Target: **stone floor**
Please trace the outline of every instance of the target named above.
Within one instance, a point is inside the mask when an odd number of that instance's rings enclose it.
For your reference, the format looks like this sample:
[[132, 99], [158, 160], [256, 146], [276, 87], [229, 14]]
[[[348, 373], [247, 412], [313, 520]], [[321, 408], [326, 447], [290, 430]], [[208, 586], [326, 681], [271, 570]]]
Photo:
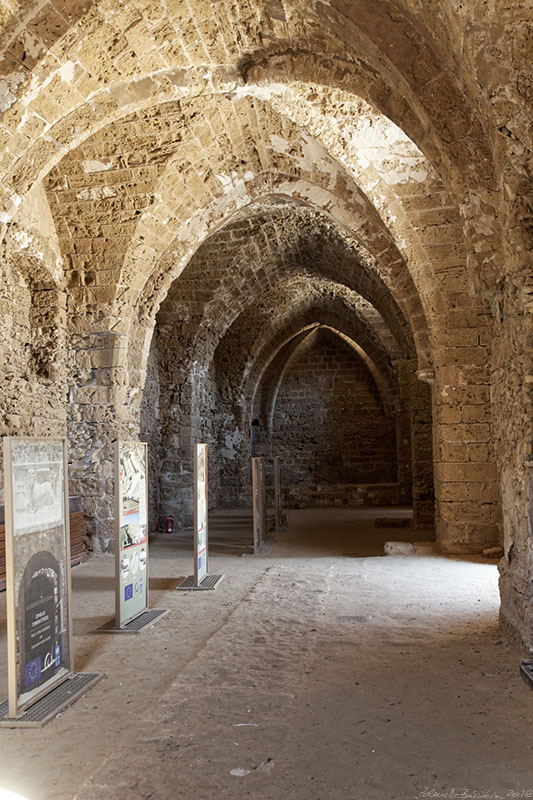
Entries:
[[[271, 556], [241, 556], [251, 539], [250, 514], [227, 511], [211, 517], [212, 542], [210, 572], [224, 572], [224, 581], [213, 592], [175, 592], [175, 587], [192, 569], [190, 537], [182, 533], [154, 536], [151, 546], [150, 606], [170, 609], [170, 613], [150, 630], [136, 636], [113, 636], [93, 632], [113, 615], [114, 562], [111, 556], [98, 556], [73, 570], [75, 669], [105, 672], [106, 678], [42, 730], [0, 730], [0, 786], [31, 800], [172, 800], [176, 798], [280, 800], [403, 800], [426, 797], [533, 797], [533, 694], [517, 676], [521, 654], [499, 631], [496, 563], [478, 557], [438, 557], [432, 544], [417, 545], [415, 555], [382, 557], [384, 540], [418, 540], [420, 533], [409, 528], [375, 528], [374, 516], [409, 517], [407, 510], [316, 509], [290, 512], [288, 529], [279, 535]], [[0, 598], [0, 691], [5, 696], [5, 597]]]

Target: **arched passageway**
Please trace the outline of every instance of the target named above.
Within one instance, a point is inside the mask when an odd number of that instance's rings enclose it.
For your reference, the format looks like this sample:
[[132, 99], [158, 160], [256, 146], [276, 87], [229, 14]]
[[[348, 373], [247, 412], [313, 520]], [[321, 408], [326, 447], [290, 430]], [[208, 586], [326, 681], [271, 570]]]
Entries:
[[527, 3], [420, 3], [413, 0], [250, 3], [220, 1], [214, 9], [196, 0], [171, 3], [52, 0], [42, 3], [0, 2], [0, 197], [2, 353], [2, 433], [69, 434], [72, 490], [83, 496], [89, 548], [107, 551], [113, 536], [110, 453], [115, 436], [146, 436], [153, 447], [153, 520], [171, 511], [184, 520], [190, 512], [187, 490], [192, 440], [207, 438], [216, 454], [212, 502], [225, 496], [244, 501], [249, 428], [255, 404], [268, 401], [273, 376], [296, 336], [313, 323], [333, 328], [356, 343], [374, 365], [383, 414], [395, 433], [396, 481], [402, 498], [411, 496], [420, 521], [434, 517], [438, 547], [445, 553], [474, 553], [501, 544], [502, 618], [527, 645], [532, 643], [530, 478], [532, 451], [530, 304], [531, 144], [528, 29], [532, 13]]
[[[108, 672], [97, 702], [65, 713], [27, 771], [27, 738], [0, 739], [1, 771], [27, 800], [62, 796], [90, 800], [110, 793], [136, 800], [192, 795], [245, 797], [418, 797], [468, 786], [472, 796], [526, 796], [532, 786], [527, 701], [514, 690], [519, 649], [533, 648], [533, 455], [532, 238], [531, 3], [527, 0], [163, 0], [0, 0], [0, 434], [67, 437], [71, 493], [82, 497], [88, 560], [75, 573], [76, 629], [84, 668]], [[149, 441], [154, 603], [167, 603], [173, 613], [143, 649], [142, 670], [133, 641], [100, 642], [89, 632], [107, 617], [112, 584], [115, 526], [113, 450], [117, 437]], [[180, 528], [192, 519], [193, 444], [208, 442], [215, 552], [228, 579], [215, 600], [198, 596], [190, 603], [174, 591], [177, 572], [191, 569], [180, 539], [157, 534], [169, 513]], [[246, 541], [232, 530], [250, 503], [249, 461], [252, 455], [282, 456], [285, 504], [296, 506], [270, 557], [241, 560]], [[381, 557], [384, 539], [434, 540], [399, 558]], [[480, 555], [487, 547], [500, 551], [498, 595], [496, 568]], [[394, 530], [373, 525], [378, 514], [403, 526], [413, 513], [413, 524]]]

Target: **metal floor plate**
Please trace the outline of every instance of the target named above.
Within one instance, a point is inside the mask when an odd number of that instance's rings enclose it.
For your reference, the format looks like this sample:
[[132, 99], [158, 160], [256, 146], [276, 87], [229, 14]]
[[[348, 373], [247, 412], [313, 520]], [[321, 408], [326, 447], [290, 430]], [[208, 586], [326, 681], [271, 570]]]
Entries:
[[225, 575], [220, 574], [215, 574], [213, 575], [207, 575], [201, 580], [199, 585], [195, 585], [195, 579], [194, 575], [189, 576], [176, 588], [179, 590], [191, 591], [215, 589]]
[[520, 675], [532, 690], [533, 688], [533, 661], [529, 660], [525, 660], [521, 662], [520, 671]]
[[95, 633], [107, 633], [130, 634], [139, 633], [154, 625], [160, 619], [168, 613], [168, 610], [158, 609], [148, 609], [132, 620], [122, 628], [116, 627], [116, 621], [113, 619], [96, 630]]
[[103, 673], [77, 673], [68, 678], [16, 718], [8, 718], [8, 700], [0, 701], [0, 727], [8, 727], [12, 728], [21, 727], [42, 727], [59, 713], [76, 700], [103, 677]]

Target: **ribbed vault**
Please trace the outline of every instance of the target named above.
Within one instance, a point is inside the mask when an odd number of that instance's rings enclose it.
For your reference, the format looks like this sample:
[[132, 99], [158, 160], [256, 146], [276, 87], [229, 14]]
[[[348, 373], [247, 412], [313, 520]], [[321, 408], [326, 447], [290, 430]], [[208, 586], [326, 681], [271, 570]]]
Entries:
[[532, 490], [526, 461], [531, 460], [532, 356], [527, 322], [531, 311], [532, 130], [530, 103], [529, 3], [425, 0], [220, 0], [215, 4], [202, 0], [0, 0], [0, 228], [3, 391], [0, 405], [5, 433], [69, 433], [73, 490], [83, 495], [89, 536], [96, 547], [107, 547], [113, 535], [110, 453], [115, 436], [150, 436], [161, 508], [190, 493], [190, 450], [194, 437], [205, 436], [222, 455], [215, 495], [229, 480], [240, 503], [245, 500], [248, 427], [253, 413], [267, 417], [293, 348], [300, 353], [292, 380], [338, 353], [344, 377], [327, 367], [332, 383], [358, 393], [349, 364], [367, 386], [360, 403], [370, 416], [377, 391], [385, 417], [394, 422], [398, 477], [404, 497], [411, 493], [418, 513], [433, 507], [432, 474], [435, 465], [437, 537], [442, 550], [474, 552], [504, 539], [506, 560], [501, 572], [506, 618], [517, 628], [531, 627], [531, 540], [526, 506]]

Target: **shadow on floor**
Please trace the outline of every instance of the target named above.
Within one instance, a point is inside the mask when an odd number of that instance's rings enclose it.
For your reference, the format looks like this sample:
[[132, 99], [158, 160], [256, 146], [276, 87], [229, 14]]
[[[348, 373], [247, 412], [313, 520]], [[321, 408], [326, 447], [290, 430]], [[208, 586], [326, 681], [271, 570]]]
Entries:
[[[432, 541], [435, 535], [433, 529], [416, 529], [412, 527], [412, 508], [403, 506], [394, 507], [326, 508], [288, 510], [288, 525], [285, 530], [273, 533], [276, 541], [273, 552], [274, 557], [281, 558], [297, 556], [310, 557], [320, 557], [324, 556], [358, 558], [384, 556], [384, 542], [391, 541], [409, 542]], [[253, 525], [251, 509], [224, 509], [209, 512], [209, 554], [224, 556], [243, 555], [253, 542]], [[190, 528], [176, 531], [170, 534], [160, 532], [150, 536], [151, 558], [168, 558], [172, 553], [181, 557], [193, 556], [193, 532]], [[376, 518], [408, 523], [403, 527], [375, 527]], [[331, 531], [323, 523], [326, 517]]]
[[[276, 534], [276, 543], [273, 553], [273, 557], [308, 557], [312, 558], [325, 556], [338, 557], [359, 558], [384, 556], [384, 544], [389, 541], [413, 543], [433, 540], [435, 535], [433, 529], [416, 529], [411, 526], [412, 509], [405, 507], [367, 507], [363, 508], [325, 508], [288, 510], [288, 529]], [[376, 518], [409, 521], [405, 527], [375, 527]]]
[[[242, 555], [253, 541], [253, 528], [251, 511], [247, 509], [243, 509], [229, 512], [225, 510], [209, 513], [209, 553], [216, 555]], [[159, 532], [151, 535], [150, 540], [152, 547], [151, 556], [157, 558], [159, 552], [167, 559], [170, 550], [181, 556], [192, 555], [194, 538], [193, 530], [189, 528], [176, 531], [170, 534]]]

